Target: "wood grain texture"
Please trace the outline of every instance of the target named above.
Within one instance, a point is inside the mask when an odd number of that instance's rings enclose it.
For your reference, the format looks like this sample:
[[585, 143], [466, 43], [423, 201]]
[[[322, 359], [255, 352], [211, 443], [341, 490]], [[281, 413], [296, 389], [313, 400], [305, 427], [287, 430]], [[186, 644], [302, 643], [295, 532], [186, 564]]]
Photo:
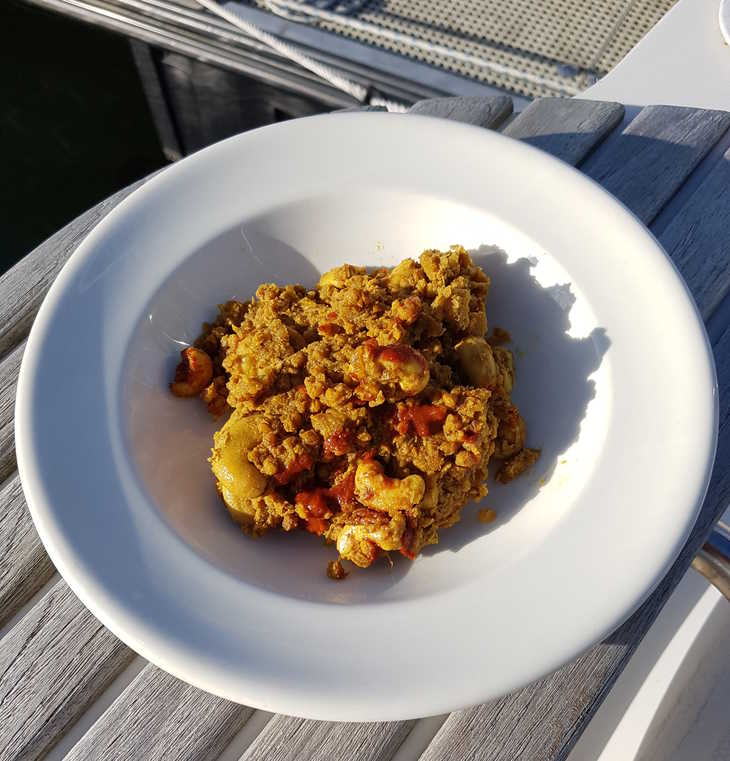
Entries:
[[120, 191], [75, 219], [39, 246], [0, 277], [0, 357], [4, 356], [27, 336], [34, 318], [48, 290], [65, 262], [84, 238], [109, 211], [144, 182], [146, 178]]
[[460, 122], [493, 129], [497, 128], [511, 115], [513, 106], [511, 98], [504, 96], [480, 97], [472, 96], [427, 99], [419, 101], [409, 108], [408, 113], [419, 115], [438, 117]]
[[62, 580], [50, 589], [0, 642], [0, 761], [20, 759], [31, 761], [40, 758], [58, 741], [65, 731], [131, 661], [135, 655], [98, 622], [77, 599]]
[[543, 98], [533, 102], [523, 111], [505, 128], [504, 134], [523, 141], [554, 155], [572, 165], [576, 165], [619, 124], [624, 114], [624, 108], [620, 103], [587, 101], [579, 99], [551, 98]]
[[243, 755], [241, 761], [256, 761], [261, 758], [270, 761], [330, 761], [334, 759], [356, 759], [360, 761], [386, 761], [391, 758], [408, 734], [414, 722], [360, 723], [338, 723], [314, 721], [279, 715], [275, 715]]
[[623, 132], [612, 134], [581, 167], [582, 171], [597, 181], [629, 207], [645, 224], [649, 224], [664, 205], [674, 194], [697, 165], [730, 126], [730, 113], [672, 106], [648, 106], [642, 110]]
[[10, 619], [52, 576], [55, 569], [43, 546], [30, 518], [17, 473], [4, 483], [0, 492], [0, 626]]
[[66, 756], [66, 761], [137, 761], [141, 759], [180, 759], [200, 761], [212, 761], [217, 758], [253, 713], [253, 709], [226, 701], [197, 689], [148, 664]]
[[660, 241], [668, 251], [672, 251], [672, 257], [686, 280], [692, 283], [693, 294], [706, 320], [727, 294], [730, 286], [730, 149], [720, 161], [675, 216], [661, 235]]
[[[560, 761], [565, 758], [676, 586], [687, 571], [692, 560], [730, 500], [730, 468], [716, 466], [702, 510], [688, 542], [670, 571], [653, 594], [630, 619], [605, 641], [577, 660], [548, 677], [508, 696], [467, 710], [451, 714], [422, 756], [420, 761], [433, 761], [457, 758], [467, 761], [486, 759], [493, 761], [524, 759], [532, 761]], [[730, 328], [726, 328], [714, 347], [720, 384], [720, 432], [716, 464], [730, 463]]]
[[14, 436], [14, 408], [18, 374], [25, 345], [24, 341], [0, 361], [0, 483], [7, 479], [16, 468]]

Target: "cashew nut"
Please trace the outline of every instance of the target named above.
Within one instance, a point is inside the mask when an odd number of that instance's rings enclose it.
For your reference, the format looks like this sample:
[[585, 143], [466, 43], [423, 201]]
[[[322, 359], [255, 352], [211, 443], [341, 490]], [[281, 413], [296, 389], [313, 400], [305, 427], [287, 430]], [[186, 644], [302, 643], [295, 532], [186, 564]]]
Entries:
[[[428, 362], [420, 352], [404, 344], [397, 343], [380, 347], [374, 339], [370, 339], [357, 347], [351, 358], [345, 378], [357, 382], [368, 389], [371, 400], [380, 394], [381, 399], [392, 398], [393, 391], [399, 391], [408, 396], [414, 396], [421, 392], [428, 384], [430, 377]], [[403, 398], [398, 393], [395, 398]]]
[[201, 392], [211, 383], [213, 376], [213, 367], [211, 357], [204, 351], [194, 347], [189, 347], [181, 352], [181, 361], [176, 368], [174, 380], [169, 386], [174, 395], [180, 397], [190, 397], [195, 396]]
[[409, 396], [414, 396], [421, 392], [427, 385], [430, 377], [428, 364], [422, 354], [416, 350], [401, 344], [394, 345], [382, 348], [378, 354], [377, 361], [386, 371], [385, 375], [388, 380], [395, 380], [403, 392]]
[[374, 509], [391, 513], [396, 513], [410, 508], [420, 503], [425, 493], [425, 483], [422, 477], [414, 474], [402, 479], [392, 478], [386, 476], [380, 463], [374, 460], [363, 460], [358, 463], [355, 475], [355, 494], [358, 500], [363, 504]]
[[406, 523], [404, 515], [400, 513], [391, 517], [378, 515], [369, 510], [361, 510], [353, 511], [350, 517], [355, 522], [346, 524], [337, 538], [336, 546], [340, 556], [351, 561], [362, 568], [371, 565], [380, 550], [389, 551], [400, 550]]

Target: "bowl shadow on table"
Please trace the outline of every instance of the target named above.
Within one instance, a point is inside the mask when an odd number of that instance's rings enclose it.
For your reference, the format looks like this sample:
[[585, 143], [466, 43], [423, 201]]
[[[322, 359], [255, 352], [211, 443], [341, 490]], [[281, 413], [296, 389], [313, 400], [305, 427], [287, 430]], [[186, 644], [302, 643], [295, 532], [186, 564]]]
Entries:
[[515, 389], [512, 396], [526, 422], [527, 446], [542, 449], [540, 459], [530, 470], [509, 484], [501, 485], [493, 479], [500, 463], [496, 460], [490, 465], [489, 494], [478, 506], [496, 506], [497, 520], [488, 524], [478, 523], [475, 505], [465, 507], [460, 523], [439, 533], [439, 543], [423, 550], [425, 556], [445, 551], [455, 552], [484, 534], [496, 531], [512, 519], [550, 480], [561, 457], [578, 438], [588, 405], [595, 395], [595, 383], [590, 376], [599, 368], [611, 343], [604, 328], [596, 327], [586, 336], [577, 338], [570, 335], [570, 314], [575, 298], [569, 283], [543, 287], [532, 273], [536, 261], [524, 258], [509, 262], [507, 253], [495, 246], [482, 246], [471, 252], [473, 260], [489, 275], [491, 282], [487, 302], [489, 329], [499, 326], [511, 332], [512, 342], [506, 346], [514, 352], [516, 369]]

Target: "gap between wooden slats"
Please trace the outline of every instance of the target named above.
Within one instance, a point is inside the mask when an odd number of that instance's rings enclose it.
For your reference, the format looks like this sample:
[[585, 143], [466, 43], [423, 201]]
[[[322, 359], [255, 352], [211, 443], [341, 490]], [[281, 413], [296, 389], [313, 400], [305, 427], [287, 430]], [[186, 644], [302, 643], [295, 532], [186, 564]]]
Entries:
[[7, 479], [16, 468], [14, 433], [14, 407], [19, 368], [25, 347], [25, 341], [10, 351], [0, 362], [0, 483]]
[[2, 640], [16, 625], [20, 623], [27, 613], [31, 611], [35, 606], [55, 585], [61, 578], [60, 574], [54, 571], [45, 583], [44, 583], [21, 605], [17, 607], [14, 613], [5, 619], [0, 628], [0, 651], [2, 648]]
[[253, 713], [253, 709], [235, 704], [201, 691], [148, 664], [72, 749], [66, 758], [70, 761], [94, 761], [100, 758], [118, 761], [136, 761], [140, 759], [175, 758], [211, 761], [219, 756]]
[[70, 751], [86, 733], [89, 729], [148, 664], [145, 659], [136, 655], [125, 668], [120, 671], [85, 712], [80, 714], [49, 752], [43, 757], [43, 761], [64, 761]]
[[621, 122], [625, 109], [620, 103], [587, 101], [579, 99], [543, 98], [533, 102], [504, 128], [504, 134], [523, 141], [549, 153], [572, 165], [576, 165]]
[[693, 283], [692, 292], [706, 320], [726, 296], [730, 287], [727, 276], [730, 269], [730, 165], [730, 148], [668, 225], [660, 236], [660, 241], [666, 249], [672, 252], [672, 258], [687, 281]]
[[385, 761], [391, 758], [410, 732], [414, 722], [346, 723], [318, 722], [278, 714], [271, 719], [262, 732], [252, 743], [242, 757], [241, 761], [251, 761], [264, 758], [268, 761], [328, 761], [333, 758], [354, 759], [361, 761]]
[[[33, 524], [25, 502], [18, 474], [16, 473], [0, 487], [0, 627], [7, 623], [18, 610], [53, 576], [55, 569], [42, 544]], [[4, 640], [0, 640], [0, 655], [2, 651]]]
[[709, 175], [714, 171], [726, 152], [730, 149], [730, 128], [712, 148], [675, 194], [664, 206], [651, 223], [651, 228], [654, 234], [660, 239], [664, 231]]
[[726, 112], [668, 106], [648, 106], [643, 109], [622, 132], [615, 132], [581, 166], [581, 171], [599, 182], [607, 190], [628, 206], [645, 224], [649, 224], [699, 163], [730, 126], [730, 114]]
[[59, 581], [0, 642], [0, 761], [19, 759], [30, 761], [43, 757], [60, 738], [68, 727], [81, 715], [132, 660], [135, 654], [121, 643], [85, 609], [63, 581]]
[[218, 761], [239, 761], [243, 754], [272, 718], [273, 714], [269, 712], [256, 709], [225, 750], [220, 755]]

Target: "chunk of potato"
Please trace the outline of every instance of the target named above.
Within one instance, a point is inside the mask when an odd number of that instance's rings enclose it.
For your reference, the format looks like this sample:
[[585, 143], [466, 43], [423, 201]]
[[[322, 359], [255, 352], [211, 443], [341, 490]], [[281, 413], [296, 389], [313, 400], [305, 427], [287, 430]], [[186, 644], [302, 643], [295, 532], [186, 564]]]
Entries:
[[248, 452], [262, 440], [254, 415], [243, 415], [236, 410], [219, 432], [214, 433], [214, 448], [210, 459], [213, 472], [217, 480], [221, 495], [234, 520], [246, 523], [254, 513], [250, 501], [262, 495], [266, 488], [268, 479], [248, 460]]
[[498, 370], [492, 349], [484, 338], [470, 336], [456, 344], [455, 349], [461, 370], [472, 385], [483, 388], [494, 388], [498, 379]]

